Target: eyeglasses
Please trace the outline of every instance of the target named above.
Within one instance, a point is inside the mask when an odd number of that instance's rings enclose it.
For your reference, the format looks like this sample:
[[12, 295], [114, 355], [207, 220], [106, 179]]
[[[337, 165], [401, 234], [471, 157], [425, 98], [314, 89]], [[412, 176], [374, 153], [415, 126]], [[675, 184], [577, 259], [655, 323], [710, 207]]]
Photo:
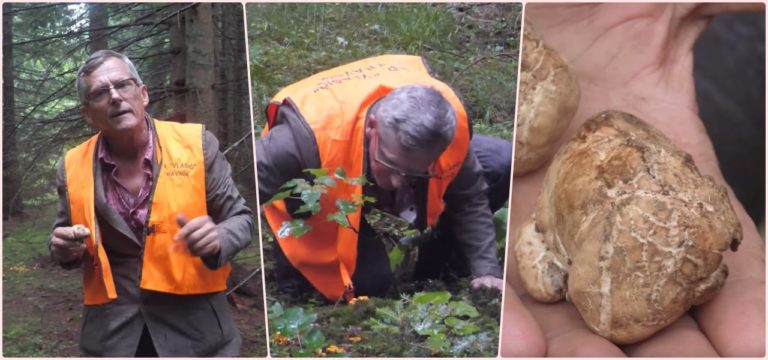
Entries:
[[87, 94], [86, 99], [89, 103], [103, 103], [109, 100], [111, 91], [114, 88], [120, 96], [127, 96], [133, 94], [136, 89], [138, 84], [136, 80], [137, 79], [129, 78], [115, 82], [110, 86], [101, 87], [94, 90]]
[[417, 179], [427, 179], [432, 177], [435, 175], [434, 170], [435, 165], [436, 164], [432, 163], [427, 171], [423, 172], [415, 172], [405, 171], [394, 165], [388, 160], [382, 157], [381, 152], [381, 148], [377, 133], [377, 147], [376, 151], [374, 155], [374, 160], [380, 164], [394, 171], [404, 178]]

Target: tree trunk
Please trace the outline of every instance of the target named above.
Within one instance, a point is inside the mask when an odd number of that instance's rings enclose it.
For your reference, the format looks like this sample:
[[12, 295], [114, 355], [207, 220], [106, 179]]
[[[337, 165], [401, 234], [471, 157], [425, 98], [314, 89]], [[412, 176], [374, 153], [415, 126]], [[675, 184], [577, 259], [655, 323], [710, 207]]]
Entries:
[[14, 77], [13, 64], [13, 49], [11, 45], [13, 41], [12, 14], [13, 4], [5, 3], [2, 23], [3, 39], [3, 107], [3, 174], [2, 178], [3, 186], [3, 219], [8, 219], [21, 213], [23, 209], [20, 193], [21, 187], [21, 177], [18, 157], [16, 137], [17, 133], [14, 129], [16, 123], [15, 118]]
[[215, 135], [219, 134], [218, 124], [215, 115], [215, 98], [214, 89], [215, 73], [213, 11], [211, 3], [201, 3], [187, 11], [185, 15], [187, 60], [186, 71], [186, 82], [188, 90], [186, 98], [186, 117], [188, 122], [204, 123]]
[[186, 98], [187, 90], [186, 77], [187, 63], [185, 35], [185, 17], [184, 13], [180, 13], [169, 20], [170, 29], [171, 65], [170, 91], [173, 98], [173, 111], [169, 120], [186, 123]]
[[88, 3], [89, 15], [89, 22], [90, 26], [88, 47], [89, 55], [99, 50], [103, 50], [108, 48], [108, 40], [107, 33], [105, 29], [108, 23], [107, 4], [101, 3]]
[[232, 123], [233, 115], [233, 105], [236, 101], [237, 94], [233, 90], [232, 77], [236, 60], [233, 55], [228, 36], [232, 34], [227, 30], [232, 26], [229, 22], [233, 20], [230, 16], [228, 9], [235, 4], [218, 4], [213, 7], [217, 14], [216, 18], [217, 28], [222, 32], [222, 36], [218, 36], [216, 41], [217, 75], [216, 97], [217, 99], [217, 121], [219, 125], [219, 139], [222, 144], [229, 144], [233, 142], [232, 135], [236, 130]]

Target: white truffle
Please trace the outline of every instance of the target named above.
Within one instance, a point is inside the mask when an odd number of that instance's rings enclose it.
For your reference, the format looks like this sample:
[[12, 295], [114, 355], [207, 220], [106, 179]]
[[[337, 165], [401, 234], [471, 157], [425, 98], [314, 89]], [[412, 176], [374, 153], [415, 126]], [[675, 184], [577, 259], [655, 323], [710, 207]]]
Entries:
[[707, 302], [722, 286], [729, 271], [722, 261], [722, 253], [729, 249], [736, 251], [742, 237], [742, 230], [723, 186], [717, 185], [710, 176], [701, 176], [689, 155], [675, 148], [671, 141], [656, 130], [632, 115], [608, 110], [587, 121], [574, 138], [557, 153], [545, 177], [535, 213], [518, 231], [515, 252], [519, 272], [527, 291], [537, 300], [549, 302], [559, 301], [564, 297], [573, 303], [589, 327], [598, 334], [616, 343], [633, 343], [644, 339], [678, 319], [692, 306]]
[[526, 22], [523, 36], [518, 111], [515, 139], [515, 151], [514, 174], [519, 175], [527, 173], [540, 167], [550, 159], [556, 150], [557, 142], [562, 136], [575, 113], [580, 99], [579, 85], [575, 77], [570, 71], [566, 63], [557, 52], [545, 44], [537, 34], [530, 23]]

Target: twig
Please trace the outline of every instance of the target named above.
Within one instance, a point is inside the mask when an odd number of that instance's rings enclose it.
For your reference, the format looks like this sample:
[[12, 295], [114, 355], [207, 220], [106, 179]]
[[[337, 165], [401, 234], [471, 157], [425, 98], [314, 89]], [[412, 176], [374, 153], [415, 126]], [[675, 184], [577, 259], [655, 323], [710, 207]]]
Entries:
[[261, 268], [257, 267], [256, 269], [243, 280], [238, 284], [231, 289], [227, 291], [225, 295], [227, 296], [242, 286], [254, 276], [261, 271]]
[[456, 74], [449, 84], [450, 87], [453, 87], [454, 84], [457, 79], [465, 72], [470, 68], [475, 65], [481, 62], [482, 61], [490, 59], [488, 57], [482, 56], [466, 66]]
[[227, 148], [227, 149], [223, 151], [223, 155], [225, 155], [230, 151], [237, 146], [247, 138], [252, 135], [250, 132], [248, 132], [242, 137], [234, 143]]

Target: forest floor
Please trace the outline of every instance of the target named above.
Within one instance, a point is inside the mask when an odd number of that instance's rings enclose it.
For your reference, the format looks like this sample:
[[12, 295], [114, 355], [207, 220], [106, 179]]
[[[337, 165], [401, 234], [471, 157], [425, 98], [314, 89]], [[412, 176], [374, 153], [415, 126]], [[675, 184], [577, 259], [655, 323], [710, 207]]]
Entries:
[[[3, 284], [2, 288], [3, 302], [3, 357], [79, 357], [78, 346], [82, 308], [82, 273], [80, 269], [64, 270], [50, 260], [47, 248], [47, 242], [55, 212], [55, 205], [28, 209], [26, 215], [3, 223]], [[232, 312], [243, 339], [241, 356], [262, 357], [266, 355], [266, 343], [261, 278], [259, 274], [253, 278], [257, 285], [249, 282], [248, 288], [259, 288], [258, 294], [243, 294], [236, 292]], [[258, 259], [258, 242], [241, 252], [242, 259]], [[255, 265], [247, 265], [242, 268], [253, 269]]]

